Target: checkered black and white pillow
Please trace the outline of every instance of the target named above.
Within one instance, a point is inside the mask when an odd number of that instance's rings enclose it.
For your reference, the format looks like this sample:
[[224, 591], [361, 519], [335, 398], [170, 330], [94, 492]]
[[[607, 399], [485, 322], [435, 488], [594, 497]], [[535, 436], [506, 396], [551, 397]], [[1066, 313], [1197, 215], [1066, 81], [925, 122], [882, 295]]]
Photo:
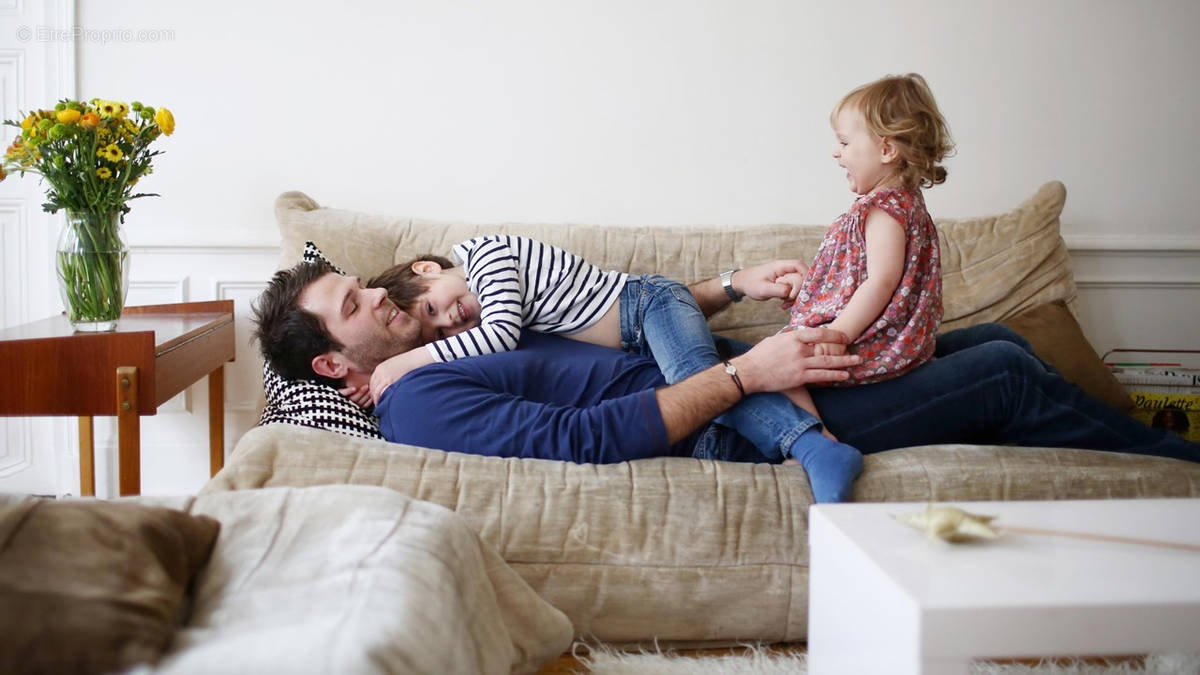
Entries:
[[[292, 380], [284, 378], [274, 371], [269, 364], [264, 364], [263, 379], [266, 404], [258, 425], [281, 423], [323, 429], [357, 437], [381, 439], [378, 418], [359, 407], [329, 385], [305, 380]], [[309, 241], [305, 245], [302, 260], [306, 263], [321, 261], [328, 263], [339, 273], [345, 273], [317, 248], [313, 242]]]
[[381, 439], [378, 418], [359, 407], [329, 385], [305, 380], [291, 380], [283, 378], [272, 370], [269, 365], [264, 365], [264, 389], [266, 396], [266, 404], [258, 425], [282, 423], [323, 429], [357, 437]]

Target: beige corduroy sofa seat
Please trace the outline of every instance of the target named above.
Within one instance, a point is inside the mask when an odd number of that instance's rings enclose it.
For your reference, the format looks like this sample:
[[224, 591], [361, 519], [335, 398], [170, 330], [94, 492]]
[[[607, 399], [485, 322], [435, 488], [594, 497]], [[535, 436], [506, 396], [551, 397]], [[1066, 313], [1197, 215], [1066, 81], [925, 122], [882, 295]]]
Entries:
[[[544, 598], [571, 618], [576, 634], [610, 642], [667, 642], [796, 641], [806, 639], [808, 566], [807, 511], [812, 499], [806, 478], [797, 467], [661, 458], [610, 465], [578, 465], [553, 461], [503, 459], [423, 449], [282, 424], [254, 428], [239, 441], [225, 468], [206, 486], [203, 493], [264, 487], [351, 483], [379, 485], [456, 510]], [[336, 263], [365, 278], [398, 262], [429, 252], [445, 254], [453, 244], [476, 234], [503, 232], [527, 234], [577, 252], [603, 267], [661, 274], [687, 282], [712, 276], [721, 270], [788, 256], [811, 258], [825, 228], [791, 226], [648, 228], [612, 228], [572, 225], [469, 225], [377, 216], [321, 207], [301, 193], [282, 194], [275, 206], [283, 238], [281, 268], [298, 262], [305, 240], [312, 240]], [[860, 501], [937, 501], [1169, 497], [1200, 497], [1200, 466], [1176, 460], [1080, 450], [946, 445], [901, 449], [867, 456], [853, 496]], [[1020, 316], [1047, 335], [1046, 344], [1062, 345], [1072, 338], [1093, 362], [1096, 354], [1081, 340], [1069, 310], [1076, 290], [1057, 220], [1066, 196], [1064, 186], [1052, 181], [1012, 212], [988, 218], [938, 222], [944, 271], [945, 329]], [[776, 303], [743, 302], [711, 319], [713, 330], [750, 341], [774, 332], [786, 319]]]

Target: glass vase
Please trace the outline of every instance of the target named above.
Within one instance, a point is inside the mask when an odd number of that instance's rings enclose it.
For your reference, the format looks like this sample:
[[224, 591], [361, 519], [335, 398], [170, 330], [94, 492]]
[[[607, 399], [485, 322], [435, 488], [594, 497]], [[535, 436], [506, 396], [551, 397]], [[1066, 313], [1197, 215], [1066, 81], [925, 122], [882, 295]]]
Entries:
[[69, 320], [76, 331], [93, 332], [111, 331], [115, 329], [123, 308], [128, 287], [129, 249], [124, 239], [119, 212], [97, 214], [89, 212], [67, 211], [65, 223], [57, 245], [56, 266], [60, 292]]

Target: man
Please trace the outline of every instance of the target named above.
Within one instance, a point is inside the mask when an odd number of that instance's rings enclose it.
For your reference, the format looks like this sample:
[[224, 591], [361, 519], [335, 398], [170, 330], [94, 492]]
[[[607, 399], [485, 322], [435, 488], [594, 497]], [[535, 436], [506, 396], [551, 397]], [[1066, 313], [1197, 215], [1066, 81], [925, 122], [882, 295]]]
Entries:
[[[834, 331], [815, 329], [772, 336], [736, 357], [668, 387], [651, 359], [544, 335], [526, 334], [518, 350], [427, 366], [409, 374], [384, 391], [376, 410], [385, 437], [392, 441], [461, 452], [604, 463], [666, 454], [743, 461], [768, 461], [745, 440], [713, 420], [747, 395], [845, 379], [842, 369], [856, 363], [856, 356], [813, 356], [814, 343], [845, 341]], [[1155, 430], [1085, 395], [1036, 358], [1026, 342], [1000, 325], [985, 324], [940, 336], [935, 360], [902, 377], [866, 386], [813, 388], [812, 393], [830, 432], [864, 452], [935, 443], [998, 443], [1120, 451], [1200, 461], [1200, 448], [1162, 430]], [[325, 266], [300, 266], [277, 274], [255, 310], [263, 354], [284, 377], [305, 377], [348, 387], [366, 386], [375, 364], [418, 343], [417, 322], [393, 305], [382, 289], [363, 289], [356, 278], [337, 275]], [[778, 296], [768, 264], [739, 271], [733, 278], [734, 290], [757, 300]], [[719, 280], [711, 279], [689, 287], [703, 312], [708, 316], [730, 302]]]

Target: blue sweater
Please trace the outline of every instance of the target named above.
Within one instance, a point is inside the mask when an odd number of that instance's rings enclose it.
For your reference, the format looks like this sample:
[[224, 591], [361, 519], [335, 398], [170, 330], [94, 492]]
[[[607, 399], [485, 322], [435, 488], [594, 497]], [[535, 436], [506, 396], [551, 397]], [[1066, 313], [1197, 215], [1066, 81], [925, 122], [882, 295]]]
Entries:
[[693, 436], [671, 446], [653, 390], [666, 382], [652, 359], [532, 331], [524, 331], [517, 350], [477, 356], [426, 366], [411, 372], [387, 388], [376, 406], [384, 437], [389, 441], [436, 449], [495, 456], [553, 459], [582, 463], [612, 463], [657, 456], [691, 456]]

